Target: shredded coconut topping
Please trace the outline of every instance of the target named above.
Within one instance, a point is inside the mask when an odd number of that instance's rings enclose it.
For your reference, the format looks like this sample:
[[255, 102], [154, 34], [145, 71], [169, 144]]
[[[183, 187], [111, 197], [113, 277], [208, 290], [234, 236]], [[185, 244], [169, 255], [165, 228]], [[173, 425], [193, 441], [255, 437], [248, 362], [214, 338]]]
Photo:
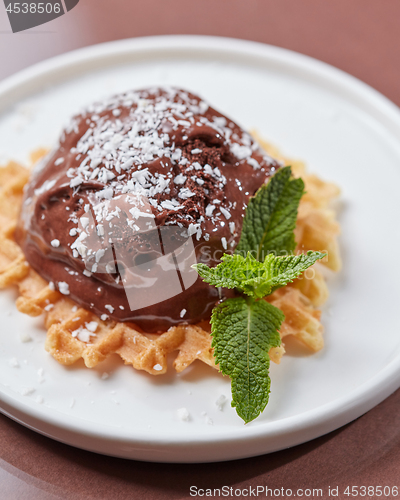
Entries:
[[[117, 258], [110, 253], [114, 246], [129, 241], [135, 246], [143, 233], [168, 225], [177, 226], [181, 237], [207, 241], [219, 239], [224, 250], [234, 247], [236, 234], [234, 221], [245, 203], [226, 198], [233, 193], [226, 185], [233, 184], [236, 190], [242, 190], [236, 169], [241, 166], [250, 177], [274, 170], [275, 161], [261, 151], [249, 134], [211, 108], [201, 99], [183, 90], [165, 87], [123, 93], [91, 106], [73, 118], [62, 134], [59, 151], [53, 155], [54, 173], [59, 177], [49, 179], [38, 185], [26, 203], [32, 203], [35, 197], [48, 197], [51, 207], [54, 199], [66, 204], [68, 229], [62, 239], [62, 252], [71, 253], [74, 258], [84, 261], [84, 269], [79, 268], [80, 279], [91, 284], [93, 274], [105, 272], [112, 275], [116, 285], [125, 282]], [[49, 283], [50, 290], [58, 289], [64, 295], [70, 295], [68, 282]], [[101, 306], [110, 314], [123, 310], [123, 306], [115, 302]], [[78, 334], [84, 338], [93, 331], [88, 323]], [[51, 239], [50, 244], [54, 249], [61, 246], [60, 239]], [[227, 229], [214, 235], [215, 227]], [[100, 319], [107, 320], [109, 314], [102, 314]], [[179, 315], [183, 318], [186, 313], [184, 308]], [[75, 293], [71, 280], [71, 295]], [[49, 211], [42, 214], [47, 219]]]
[[[182, 157], [182, 150], [175, 145], [174, 136], [180, 127], [183, 138], [189, 135], [192, 127], [198, 125], [212, 129], [226, 144], [238, 162], [253, 160], [252, 165], [256, 170], [261, 166], [252, 158], [255, 143], [247, 133], [234, 134], [230, 125], [224, 117], [212, 116], [208, 119], [204, 114], [209, 107], [206, 103], [184, 91], [166, 87], [161, 90], [132, 91], [113, 97], [107, 101], [93, 105], [86, 110], [88, 127], [73, 149], [80, 163], [78, 167], [69, 169], [67, 174], [70, 179], [70, 187], [76, 189], [84, 183], [97, 182], [105, 184], [104, 188], [95, 194], [92, 201], [95, 218], [89, 213], [76, 221], [78, 227], [69, 234], [77, 237], [71, 248], [76, 256], [91, 260], [90, 248], [85, 240], [95, 229], [98, 237], [104, 237], [104, 222], [109, 222], [118, 216], [118, 208], [106, 202], [121, 195], [121, 204], [133, 204], [127, 224], [134, 230], [138, 227], [135, 221], [142, 218], [154, 218], [157, 212], [169, 211], [180, 213], [184, 227], [196, 225], [201, 214], [195, 220], [193, 214], [184, 213], [184, 202], [197, 194], [186, 186], [187, 176], [180, 173], [173, 177], [167, 165], [186, 165], [187, 169], [200, 172], [211, 177], [221, 190], [227, 181], [218, 168], [213, 168], [208, 164], [202, 165], [197, 161], [188, 164], [188, 158]], [[165, 163], [166, 173], [152, 172], [144, 165], [161, 158]], [[171, 182], [177, 186], [182, 186], [178, 193], [178, 199], [167, 197], [171, 190]], [[65, 132], [77, 131], [79, 121], [75, 118]], [[207, 204], [206, 215], [211, 217], [216, 206]], [[220, 212], [228, 220], [231, 216], [230, 212], [222, 207]], [[204, 178], [194, 176], [197, 186], [203, 186]], [[190, 152], [194, 155], [203, 153], [201, 148], [193, 148]], [[139, 199], [146, 200], [144, 209], [136, 205]], [[201, 238], [200, 224], [196, 229], [196, 237]], [[265, 164], [270, 164], [270, 158], [264, 155]], [[49, 189], [50, 185], [45, 183], [40, 190]], [[88, 271], [96, 272], [96, 265], [93, 270], [89, 265]], [[189, 229], [189, 236], [195, 234]], [[101, 258], [96, 255], [96, 263]]]

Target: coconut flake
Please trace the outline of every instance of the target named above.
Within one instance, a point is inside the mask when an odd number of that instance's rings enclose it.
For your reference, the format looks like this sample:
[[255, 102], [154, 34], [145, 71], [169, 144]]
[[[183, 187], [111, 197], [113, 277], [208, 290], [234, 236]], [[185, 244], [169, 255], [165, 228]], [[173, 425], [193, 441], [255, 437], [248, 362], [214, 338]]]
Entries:
[[226, 208], [220, 207], [220, 210], [223, 215], [224, 215], [226, 219], [230, 219], [231, 217], [231, 216], [230, 212], [225, 209]]
[[70, 294], [69, 287], [68, 283], [61, 281], [62, 282], [58, 282], [58, 288], [61, 294], [62, 293], [64, 295], [68, 295]]
[[27, 343], [32, 341], [32, 337], [27, 333], [21, 333], [20, 335], [20, 339], [22, 343]]
[[225, 395], [220, 395], [216, 401], [215, 403], [218, 409], [218, 410], [222, 411], [223, 409], [224, 404], [226, 403], [227, 399]]
[[175, 177], [174, 182], [175, 184], [180, 185], [184, 184], [187, 178], [186, 176], [181, 173]]
[[35, 391], [35, 388], [31, 387], [26, 387], [21, 390], [21, 395], [24, 396], [28, 396], [32, 395]]
[[182, 421], [189, 421], [190, 419], [190, 415], [189, 411], [185, 408], [179, 408], [176, 412], [178, 419]]
[[86, 329], [93, 333], [95, 332], [98, 326], [98, 323], [95, 321], [90, 321], [92, 322], [85, 323], [85, 325]]

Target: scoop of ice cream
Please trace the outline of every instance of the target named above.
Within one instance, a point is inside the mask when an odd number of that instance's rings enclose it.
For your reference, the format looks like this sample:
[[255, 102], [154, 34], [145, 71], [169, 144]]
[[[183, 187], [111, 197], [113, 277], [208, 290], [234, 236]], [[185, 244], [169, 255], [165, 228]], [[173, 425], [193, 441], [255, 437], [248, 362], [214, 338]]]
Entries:
[[245, 209], [249, 199], [279, 165], [262, 151], [249, 135], [236, 124], [212, 108], [200, 98], [186, 91], [172, 88], [156, 88], [124, 93], [92, 106], [74, 118], [62, 134], [58, 147], [36, 167], [26, 190], [16, 236], [30, 265], [61, 292], [102, 317], [132, 322], [146, 331], [162, 331], [183, 321], [195, 323], [208, 318], [215, 303], [227, 294], [203, 282], [190, 266], [197, 261], [216, 264], [224, 252], [232, 251], [238, 243]]

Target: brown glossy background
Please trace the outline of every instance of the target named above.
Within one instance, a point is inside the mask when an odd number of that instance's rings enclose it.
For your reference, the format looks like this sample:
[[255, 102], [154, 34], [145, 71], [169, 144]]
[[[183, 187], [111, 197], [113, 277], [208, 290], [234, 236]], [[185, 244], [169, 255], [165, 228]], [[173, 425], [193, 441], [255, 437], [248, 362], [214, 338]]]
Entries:
[[[0, 5], [0, 79], [35, 62], [81, 46], [128, 37], [164, 34], [194, 34], [217, 35], [248, 39], [285, 47], [317, 58], [342, 69], [366, 82], [400, 105], [400, 0], [99, 0], [80, 0], [79, 4], [68, 14], [48, 24], [24, 33], [12, 34], [4, 10]], [[193, 465], [152, 464], [104, 457], [72, 448], [45, 438], [0, 415], [0, 500], [73, 499], [168, 499], [189, 498], [189, 487], [216, 488], [226, 485], [238, 488], [261, 485], [271, 488], [323, 488], [324, 498], [328, 498], [328, 487], [339, 487], [339, 498], [349, 498], [342, 494], [347, 485], [365, 485], [400, 486], [400, 390], [376, 408], [354, 422], [324, 437], [291, 449], [260, 457], [226, 463]]]

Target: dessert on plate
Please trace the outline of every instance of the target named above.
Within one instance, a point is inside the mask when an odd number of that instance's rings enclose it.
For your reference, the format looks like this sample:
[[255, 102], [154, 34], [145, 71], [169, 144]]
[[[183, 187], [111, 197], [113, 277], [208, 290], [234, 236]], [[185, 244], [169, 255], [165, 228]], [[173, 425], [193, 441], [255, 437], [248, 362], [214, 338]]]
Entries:
[[[308, 174], [300, 162], [289, 162], [261, 139], [256, 140], [239, 126], [192, 93], [174, 88], [151, 88], [124, 93], [92, 105], [75, 117], [62, 133], [58, 146], [44, 157], [42, 151], [36, 154], [37, 161], [31, 172], [14, 163], [0, 170], [0, 211], [2, 222], [0, 286], [18, 284], [20, 295], [16, 303], [19, 310], [33, 316], [44, 313], [47, 331], [46, 348], [61, 364], [72, 364], [82, 357], [87, 367], [93, 367], [112, 353], [118, 353], [125, 362], [153, 374], [165, 373], [167, 353], [178, 351], [173, 365], [180, 372], [197, 358], [215, 368], [210, 321], [212, 311], [221, 304], [239, 299], [249, 289], [239, 284], [213, 286], [213, 279], [205, 279], [200, 269], [213, 268], [243, 247], [251, 260], [251, 247], [243, 246], [242, 231], [246, 232], [246, 210], [263, 194], [270, 205], [274, 199], [273, 182], [278, 186], [278, 177], [283, 178], [284, 166], [290, 164], [282, 189], [298, 186], [298, 199], [292, 217], [295, 240], [277, 252], [277, 259], [291, 259], [295, 253], [320, 252], [311, 263], [293, 262], [293, 266], [303, 265], [296, 274], [268, 288], [267, 301], [281, 310], [285, 318], [279, 325], [280, 338], [291, 334], [315, 351], [323, 346], [319, 306], [327, 299], [327, 289], [321, 269], [339, 270], [340, 261], [336, 237], [340, 228], [328, 203], [339, 194], [337, 187]], [[279, 339], [269, 350], [269, 358], [278, 363], [285, 350]], [[269, 248], [255, 259], [264, 264]], [[298, 275], [317, 260], [322, 262]], [[258, 292], [253, 296], [267, 303]]]

